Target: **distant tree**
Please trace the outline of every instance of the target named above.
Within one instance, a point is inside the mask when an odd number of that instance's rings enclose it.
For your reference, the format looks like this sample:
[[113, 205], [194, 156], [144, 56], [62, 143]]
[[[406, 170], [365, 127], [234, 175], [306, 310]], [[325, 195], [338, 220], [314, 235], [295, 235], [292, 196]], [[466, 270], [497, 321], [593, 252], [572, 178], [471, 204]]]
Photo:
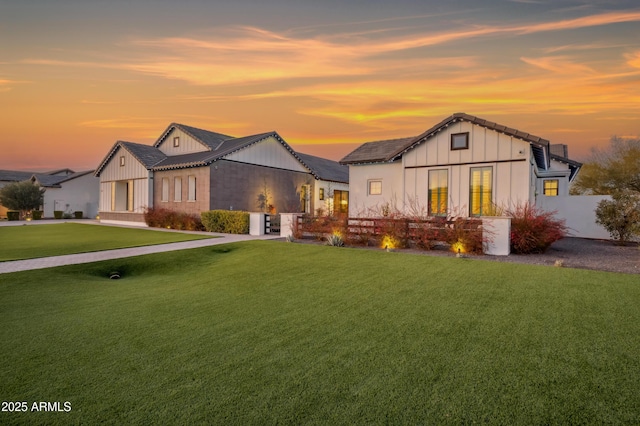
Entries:
[[579, 174], [571, 189], [571, 194], [602, 195], [611, 195], [618, 191], [629, 190], [640, 193], [640, 139], [624, 139], [613, 136], [608, 147], [604, 149], [592, 149], [590, 156], [581, 169]]
[[43, 204], [45, 189], [30, 181], [25, 181], [21, 182], [13, 183], [0, 188], [0, 204], [10, 210], [17, 210], [21, 212], [21, 218], [24, 218], [29, 211], [37, 209]]
[[622, 191], [618, 191], [612, 194], [612, 200], [604, 200], [600, 201], [596, 209], [596, 222], [604, 227], [610, 234], [616, 240], [623, 244], [634, 236], [640, 235], [640, 194], [628, 189]]

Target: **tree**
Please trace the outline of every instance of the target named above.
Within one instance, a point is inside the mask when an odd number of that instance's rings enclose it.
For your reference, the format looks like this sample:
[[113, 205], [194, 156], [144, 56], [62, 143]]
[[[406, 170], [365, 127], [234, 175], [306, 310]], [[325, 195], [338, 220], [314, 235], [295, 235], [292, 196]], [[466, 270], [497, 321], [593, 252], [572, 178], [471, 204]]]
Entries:
[[592, 149], [590, 157], [583, 165], [578, 176], [571, 189], [571, 194], [602, 195], [611, 195], [618, 191], [629, 190], [640, 193], [640, 139], [625, 139], [613, 136], [608, 147], [604, 149]]
[[21, 213], [21, 217], [24, 218], [29, 211], [39, 208], [43, 204], [45, 189], [34, 183], [28, 180], [22, 182], [12, 183], [0, 188], [0, 204], [10, 210], [19, 210]]
[[615, 192], [612, 196], [612, 200], [603, 200], [599, 202], [596, 211], [596, 222], [604, 227], [610, 234], [616, 240], [623, 244], [635, 235], [640, 235], [640, 194], [627, 190]]

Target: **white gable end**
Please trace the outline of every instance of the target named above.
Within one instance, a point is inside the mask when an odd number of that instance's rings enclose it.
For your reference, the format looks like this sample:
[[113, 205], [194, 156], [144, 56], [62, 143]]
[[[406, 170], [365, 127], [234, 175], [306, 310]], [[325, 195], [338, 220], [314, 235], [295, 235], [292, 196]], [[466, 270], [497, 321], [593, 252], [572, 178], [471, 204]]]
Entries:
[[305, 167], [277, 140], [272, 136], [263, 140], [248, 147], [224, 157], [225, 159], [235, 161], [252, 164], [288, 170], [304, 172], [308, 173], [310, 171]]
[[190, 136], [178, 128], [173, 128], [170, 132], [164, 139], [158, 147], [158, 149], [168, 156], [172, 156], [192, 153], [209, 151], [208, 147]]

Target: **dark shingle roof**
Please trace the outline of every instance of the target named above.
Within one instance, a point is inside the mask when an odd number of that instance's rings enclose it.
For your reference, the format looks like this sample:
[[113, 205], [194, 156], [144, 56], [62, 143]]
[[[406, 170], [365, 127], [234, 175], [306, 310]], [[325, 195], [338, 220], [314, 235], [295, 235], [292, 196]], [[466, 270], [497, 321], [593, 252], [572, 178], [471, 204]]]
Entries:
[[339, 161], [344, 164], [384, 162], [389, 161], [393, 156], [393, 155], [415, 139], [415, 137], [404, 138], [378, 141], [368, 142], [363, 144]]
[[35, 173], [31, 172], [17, 171], [7, 170], [0, 170], [0, 181], [19, 182], [27, 180]]
[[348, 166], [340, 164], [339, 162], [307, 154], [297, 153], [297, 155], [317, 179], [335, 182], [348, 183], [349, 181], [349, 171]]
[[181, 130], [200, 142], [211, 150], [215, 150], [219, 144], [228, 139], [233, 139], [232, 136], [222, 134], [177, 123], [171, 123], [158, 140], [154, 143], [153, 147], [158, 147], [172, 130], [172, 129], [177, 128]]
[[127, 150], [139, 161], [148, 169], [149, 169], [168, 157], [158, 149], [152, 146], [129, 142], [119, 141], [120, 145]]
[[114, 155], [116, 151], [120, 148], [124, 149], [131, 153], [146, 169], [150, 170], [155, 165], [168, 157], [158, 149], [152, 146], [137, 143], [122, 141], [116, 142], [97, 168], [94, 173], [95, 176], [99, 176], [103, 169]]
[[447, 126], [458, 121], [466, 121], [528, 142], [532, 145], [534, 157], [539, 167], [546, 169], [548, 165], [548, 153], [549, 141], [534, 135], [514, 129], [464, 113], [455, 113], [416, 137], [397, 140], [366, 143], [342, 159], [340, 163], [347, 164], [382, 162], [389, 162], [397, 160], [406, 152], [427, 140]]
[[238, 138], [231, 138], [219, 142], [216, 148], [210, 151], [200, 152], [167, 157], [162, 161], [154, 166], [152, 170], [164, 170], [191, 167], [205, 166], [210, 164], [215, 161], [242, 149], [246, 148], [269, 137], [274, 137], [287, 148], [290, 152], [294, 152], [280, 137], [275, 131]]

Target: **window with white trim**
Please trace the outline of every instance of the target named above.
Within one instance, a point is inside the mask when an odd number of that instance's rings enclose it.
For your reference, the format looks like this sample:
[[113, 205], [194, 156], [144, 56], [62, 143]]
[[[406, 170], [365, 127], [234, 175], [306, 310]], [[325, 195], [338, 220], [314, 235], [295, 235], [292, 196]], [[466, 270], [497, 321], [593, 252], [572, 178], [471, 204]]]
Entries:
[[169, 178], [162, 178], [162, 194], [161, 201], [164, 202], [168, 202], [169, 198]]
[[182, 200], [182, 178], [177, 176], [174, 180], [174, 201], [179, 202], [183, 201]]
[[382, 181], [380, 180], [369, 180], [368, 183], [368, 195], [381, 195], [382, 193]]
[[196, 176], [192, 175], [188, 175], [188, 201], [196, 201]]

